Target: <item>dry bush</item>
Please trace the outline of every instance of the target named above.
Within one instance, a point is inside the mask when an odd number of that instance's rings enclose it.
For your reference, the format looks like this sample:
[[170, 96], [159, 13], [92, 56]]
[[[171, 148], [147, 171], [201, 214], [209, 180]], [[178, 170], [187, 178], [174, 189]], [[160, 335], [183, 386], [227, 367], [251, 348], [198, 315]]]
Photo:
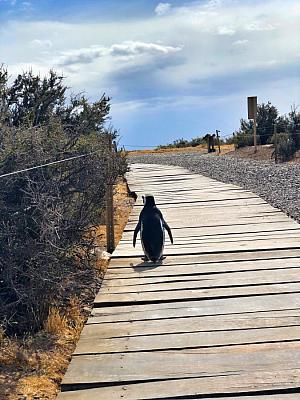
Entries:
[[[112, 152], [108, 147], [108, 137], [117, 137], [115, 132], [107, 130], [104, 125], [109, 115], [109, 98], [103, 96], [96, 103], [90, 103], [82, 96], [75, 96], [67, 103], [64, 93], [66, 88], [63, 84], [63, 79], [53, 72], [43, 80], [30, 72], [19, 76], [13, 84], [9, 86], [6, 72], [0, 68], [0, 175], [52, 161], [88, 153], [89, 156], [48, 167], [34, 170], [1, 179], [0, 193], [1, 220], [0, 225], [0, 324], [8, 334], [23, 335], [27, 332], [35, 332], [42, 328], [49, 315], [49, 309], [53, 314], [51, 318], [60, 318], [55, 313], [53, 307], [61, 308], [76, 291], [80, 293], [83, 287], [92, 280], [96, 273], [93, 268], [91, 255], [95, 245], [95, 237], [91, 237], [86, 234], [92, 227], [99, 224], [107, 185], [127, 170], [126, 160], [121, 152]], [[109, 158], [112, 167], [109, 171], [107, 167]]]

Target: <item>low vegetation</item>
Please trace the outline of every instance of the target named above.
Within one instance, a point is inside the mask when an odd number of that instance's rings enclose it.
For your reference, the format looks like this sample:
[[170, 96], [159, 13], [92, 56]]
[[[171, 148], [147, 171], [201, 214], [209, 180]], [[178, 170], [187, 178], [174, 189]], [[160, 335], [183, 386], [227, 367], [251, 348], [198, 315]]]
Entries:
[[[287, 115], [279, 115], [278, 109], [269, 102], [258, 105], [257, 114], [257, 145], [263, 145], [267, 144], [276, 145], [277, 159], [281, 161], [287, 161], [293, 158], [294, 154], [300, 149], [300, 113], [294, 105], [291, 109], [291, 112]], [[225, 139], [220, 137], [219, 141], [220, 145], [226, 148], [226, 145], [233, 145], [237, 149], [254, 145], [253, 128], [253, 120], [241, 119], [239, 129]], [[182, 138], [165, 145], [161, 145], [156, 148], [156, 151], [183, 149], [194, 148], [198, 147], [204, 150], [207, 148], [207, 134], [202, 136], [196, 137], [190, 140]], [[278, 133], [276, 139], [274, 135], [274, 126], [276, 125]], [[215, 137], [215, 148], [218, 144]]]
[[294, 156], [298, 149], [297, 148], [295, 140], [294, 140], [290, 134], [286, 133], [279, 133], [275, 139], [273, 136], [271, 140], [274, 146], [274, 150], [272, 154], [272, 158], [278, 157], [276, 159], [282, 162], [283, 162], [291, 160]]
[[[291, 112], [287, 115], [279, 115], [278, 109], [269, 102], [265, 104], [258, 105], [257, 116], [257, 144], [265, 145], [266, 144], [272, 144], [277, 146], [276, 150], [278, 154], [278, 158], [282, 161], [287, 161], [291, 159], [298, 149], [300, 149], [300, 113], [294, 105], [291, 109]], [[251, 119], [250, 121], [241, 118], [239, 130], [234, 133], [232, 138], [228, 139], [228, 142], [234, 143], [236, 148], [240, 148], [248, 146], [253, 146], [254, 142], [253, 135], [253, 122]], [[277, 131], [277, 138], [274, 134], [274, 128], [275, 124]]]
[[185, 138], [178, 139], [169, 144], [157, 146], [157, 150], [166, 149], [179, 148], [194, 147], [207, 144], [206, 143], [206, 140], [202, 137], [196, 137], [190, 140], [183, 139]]
[[[47, 372], [51, 368], [51, 358], [58, 354], [63, 360], [58, 370], [64, 370], [68, 361], [63, 352], [69, 355], [86, 316], [85, 305], [91, 302], [100, 285], [101, 275], [95, 265], [95, 250], [99, 244], [99, 229], [107, 185], [116, 181], [117, 177], [123, 176], [128, 168], [124, 152], [112, 151], [109, 142], [117, 138], [116, 132], [106, 128], [110, 109], [110, 99], [104, 95], [98, 101], [91, 103], [82, 95], [67, 97], [63, 78], [52, 71], [44, 79], [29, 71], [20, 75], [11, 83], [6, 69], [2, 67], [0, 73], [0, 203], [1, 210], [0, 233], [0, 378], [10, 376], [12, 380], [22, 379], [22, 371], [35, 370], [38, 375], [47, 379]], [[70, 159], [60, 163], [11, 175], [9, 173], [64, 159]], [[9, 385], [9, 379], [5, 378], [5, 385]]]
[[[0, 195], [1, 219], [0, 242], [0, 304], [1, 326], [8, 334], [21, 334], [35, 331], [41, 328], [48, 315], [50, 306], [60, 302], [72, 289], [73, 281], [80, 279], [82, 274], [93, 273], [90, 264], [90, 255], [95, 243], [95, 237], [86, 234], [87, 230], [91, 231], [92, 226], [99, 224], [107, 184], [126, 171], [126, 161], [121, 153], [111, 152], [108, 146], [108, 139], [111, 134], [115, 139], [115, 132], [108, 132], [104, 126], [109, 114], [109, 98], [102, 96], [100, 100], [90, 104], [84, 96], [74, 96], [68, 103], [65, 94], [67, 88], [63, 83], [63, 78], [52, 71], [44, 80], [30, 72], [20, 75], [9, 87], [7, 71], [2, 68], [0, 75], [0, 144], [0, 175], [46, 163], [79, 155], [89, 155], [55, 165], [1, 178]], [[108, 157], [113, 157], [112, 169], [108, 170]]]

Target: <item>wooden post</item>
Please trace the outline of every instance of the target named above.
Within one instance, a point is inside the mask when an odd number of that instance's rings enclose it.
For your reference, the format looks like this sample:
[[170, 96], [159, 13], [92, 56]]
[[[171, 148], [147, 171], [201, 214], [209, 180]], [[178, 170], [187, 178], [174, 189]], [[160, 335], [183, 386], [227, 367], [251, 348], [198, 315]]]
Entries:
[[218, 145], [219, 153], [218, 152], [219, 156], [221, 152], [220, 145], [219, 132], [221, 131], [217, 130], [216, 129], [216, 133]]
[[114, 226], [114, 215], [113, 196], [113, 192], [112, 169], [112, 138], [110, 134], [108, 136], [108, 155], [107, 162], [108, 182], [106, 194], [106, 224], [107, 246], [107, 252], [112, 253], [115, 249]]
[[254, 153], [258, 152], [257, 151], [257, 126], [256, 117], [256, 113], [254, 114], [253, 123], [253, 127], [254, 143]]
[[248, 119], [253, 119], [253, 129], [254, 147], [254, 151], [256, 154], [257, 150], [257, 125], [256, 121], [257, 115], [257, 96], [247, 97], [248, 103]]
[[277, 135], [277, 125], [278, 124], [274, 123], [274, 139], [275, 155], [275, 164], [279, 163], [278, 162], [278, 150]]

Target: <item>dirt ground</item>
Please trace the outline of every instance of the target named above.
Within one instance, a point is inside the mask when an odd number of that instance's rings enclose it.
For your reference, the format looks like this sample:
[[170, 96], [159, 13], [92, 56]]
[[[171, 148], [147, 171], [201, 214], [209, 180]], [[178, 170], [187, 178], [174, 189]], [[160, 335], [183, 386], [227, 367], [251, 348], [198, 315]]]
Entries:
[[240, 149], [233, 150], [233, 151], [229, 153], [231, 155], [240, 158], [249, 158], [255, 160], [270, 160], [272, 156], [274, 149], [272, 145], [265, 145], [263, 146], [259, 146], [258, 145], [256, 154], [254, 151], [254, 147], [253, 146], [240, 148]]
[[[106, 239], [106, 232], [105, 225], [100, 225], [97, 230], [99, 251], [95, 256], [96, 281], [91, 283], [89, 277], [81, 295], [76, 292], [65, 309], [51, 308], [43, 330], [34, 335], [20, 338], [7, 338], [0, 330], [0, 400], [36, 400], [43, 399], [54, 400], [59, 390], [60, 383], [65, 373], [85, 322], [90, 312], [95, 292], [100, 285], [108, 264], [108, 259], [100, 259], [99, 254], [105, 249]], [[121, 179], [114, 188], [115, 230], [116, 246], [120, 239], [134, 202], [128, 195], [127, 183]]]
[[[235, 157], [242, 158], [246, 158], [256, 160], [264, 160], [262, 161], [274, 159], [272, 155], [274, 151], [274, 147], [271, 145], [262, 145], [257, 147], [257, 151], [255, 154], [254, 149], [254, 147], [252, 146], [242, 148], [234, 150], [228, 153], [229, 154]], [[300, 150], [298, 151], [297, 151], [294, 157], [289, 163], [300, 163]]]
[[[244, 158], [256, 160], [271, 160], [274, 149], [272, 145], [262, 145], [257, 147], [257, 153], [254, 152], [254, 147], [252, 146], [236, 149], [235, 150], [234, 145], [225, 145], [220, 146], [221, 153], [219, 154], [222, 156], [226, 154], [236, 157], [240, 158]], [[153, 149], [129, 151], [129, 155], [156, 154], [161, 153], [169, 153], [192, 152], [196, 152], [200, 154], [207, 154], [207, 148], [203, 145], [194, 147], [176, 148], [171, 148], [155, 150]], [[289, 163], [300, 163], [300, 149], [294, 157]], [[218, 155], [218, 147], [216, 147], [216, 152], [211, 155]]]

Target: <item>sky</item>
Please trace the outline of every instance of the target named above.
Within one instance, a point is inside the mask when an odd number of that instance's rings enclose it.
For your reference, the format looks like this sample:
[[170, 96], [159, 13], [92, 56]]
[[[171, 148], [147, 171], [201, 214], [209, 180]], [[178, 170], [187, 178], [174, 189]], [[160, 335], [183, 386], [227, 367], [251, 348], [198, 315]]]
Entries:
[[188, 139], [218, 130], [226, 137], [239, 128], [240, 118], [247, 118], [247, 96], [258, 96], [258, 103], [270, 101], [283, 114], [288, 113], [292, 105], [300, 106], [300, 0], [213, 0], [189, 1], [178, 0], [163, 2], [148, 0], [87, 0], [83, 1], [33, 0], [0, 0], [0, 64], [4, 64], [13, 78], [19, 73], [31, 69], [42, 76], [52, 69], [65, 76], [65, 81], [74, 93], [84, 92], [91, 101], [96, 101], [105, 93], [111, 97], [111, 124], [120, 132], [120, 144], [129, 149], [154, 146], [171, 142], [182, 137]]

